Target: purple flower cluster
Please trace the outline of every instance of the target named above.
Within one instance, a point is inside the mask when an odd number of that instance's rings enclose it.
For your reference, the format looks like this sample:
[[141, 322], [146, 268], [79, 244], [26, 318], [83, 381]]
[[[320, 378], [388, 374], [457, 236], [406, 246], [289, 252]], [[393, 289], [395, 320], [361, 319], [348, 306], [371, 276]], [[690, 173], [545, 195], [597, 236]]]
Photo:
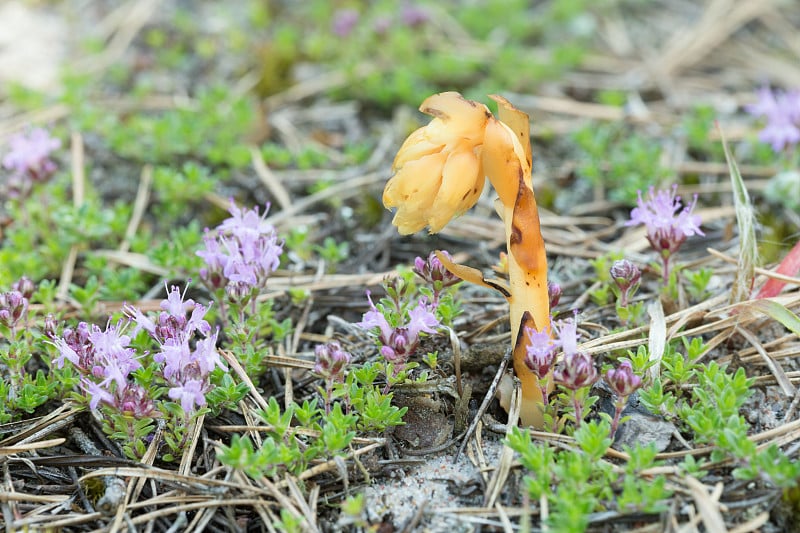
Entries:
[[591, 356], [579, 351], [577, 345], [578, 336], [577, 331], [577, 324], [575, 319], [566, 319], [553, 324], [553, 336], [547, 331], [538, 331], [531, 328], [526, 328], [525, 333], [527, 340], [525, 364], [539, 379], [545, 378], [555, 363], [556, 359], [556, 354], [559, 349], [563, 352], [563, 358], [553, 372], [554, 381], [572, 390], [576, 390], [593, 384], [599, 378]]
[[81, 386], [89, 400], [90, 409], [97, 409], [101, 403], [123, 414], [138, 418], [158, 416], [152, 393], [138, 384], [131, 374], [142, 367], [135, 349], [130, 346], [132, 336], [125, 334], [131, 323], [135, 324], [134, 334], [143, 328], [159, 343], [160, 351], [153, 356], [153, 360], [161, 364], [160, 373], [169, 388], [168, 397], [180, 403], [187, 416], [206, 404], [205, 394], [212, 388], [208, 376], [217, 366], [225, 368], [215, 347], [217, 335], [204, 318], [207, 308], [183, 297], [177, 287], [172, 287], [166, 299], [162, 301], [160, 314], [153, 320], [131, 305], [124, 305], [125, 318], [114, 324], [109, 321], [104, 329], [81, 321], [75, 328], [66, 328], [60, 336], [54, 336], [52, 341], [60, 353], [52, 363], [62, 369], [68, 360], [81, 375]]
[[625, 223], [626, 226], [645, 224], [647, 232], [647, 238], [652, 248], [660, 255], [663, 265], [663, 278], [666, 283], [669, 279], [669, 259], [680, 247], [687, 238], [695, 234], [704, 235], [699, 226], [701, 222], [700, 216], [691, 214], [697, 202], [696, 194], [691, 203], [683, 206], [680, 196], [676, 196], [677, 185], [670, 189], [655, 191], [652, 186], [649, 190], [646, 201], [639, 190], [637, 207], [632, 210], [630, 220]]
[[[578, 342], [577, 321], [573, 318], [559, 321], [552, 325], [553, 334], [547, 331], [537, 331], [531, 328], [526, 328], [525, 333], [527, 340], [525, 365], [539, 378], [544, 405], [548, 403], [547, 385], [544, 381], [554, 365], [553, 380], [571, 392], [576, 423], [576, 427], [580, 424], [584, 407], [577, 391], [595, 384], [600, 376], [591, 356], [578, 350]], [[608, 370], [604, 377], [617, 397], [615, 416], [612, 425], [612, 435], [618, 426], [621, 413], [627, 401], [627, 397], [640, 387], [642, 383], [641, 378], [634, 374], [631, 364], [625, 360], [615, 369]], [[556, 355], [559, 348], [563, 353], [563, 359], [556, 365]]]
[[556, 354], [558, 347], [558, 340], [552, 338], [547, 329], [541, 332], [529, 327], [525, 329], [525, 334], [527, 338], [526, 353], [524, 363], [540, 380], [546, 377], [555, 361]]
[[200, 270], [201, 279], [213, 290], [225, 288], [231, 298], [237, 301], [245, 301], [260, 290], [264, 288], [269, 277], [278, 267], [283, 249], [283, 242], [278, 240], [274, 226], [264, 221], [270, 205], [267, 205], [263, 215], [259, 215], [258, 208], [244, 211], [231, 200], [230, 212], [232, 217], [225, 220], [216, 228], [216, 234], [212, 234], [207, 228], [204, 237], [204, 249], [197, 252], [207, 265]]
[[44, 181], [56, 171], [56, 165], [50, 158], [51, 152], [61, 146], [60, 140], [51, 137], [47, 131], [41, 128], [35, 128], [26, 134], [22, 133], [14, 135], [9, 141], [9, 150], [2, 161], [3, 167], [11, 172], [11, 176], [7, 178], [5, 188], [7, 195], [12, 197], [26, 195], [29, 191], [32, 183]]
[[13, 341], [17, 335], [17, 326], [26, 324], [30, 299], [35, 290], [35, 286], [29, 278], [23, 276], [19, 280], [12, 284], [11, 290], [4, 293], [0, 293], [0, 326], [3, 326], [9, 330], [9, 339]]
[[[358, 10], [349, 8], [339, 10], [334, 13], [331, 25], [332, 32], [337, 36], [343, 38], [349, 36], [356, 28], [360, 20], [361, 16]], [[409, 28], [416, 28], [426, 23], [429, 19], [429, 15], [427, 11], [415, 3], [411, 2], [404, 2], [400, 7], [399, 12], [394, 20], [398, 20], [405, 26]], [[391, 28], [393, 22], [393, 18], [385, 16], [379, 16], [374, 19], [372, 27], [373, 31], [379, 35], [383, 34]]]
[[759, 140], [770, 144], [775, 152], [779, 152], [786, 147], [796, 145], [800, 140], [800, 89], [786, 92], [774, 92], [768, 87], [762, 87], [758, 92], [758, 101], [745, 107], [746, 111], [755, 116], [762, 116], [766, 118], [766, 126], [759, 133]]
[[370, 308], [356, 325], [364, 329], [375, 333], [382, 345], [380, 351], [386, 360], [400, 369], [414, 353], [419, 345], [421, 333], [433, 334], [440, 324], [434, 313], [434, 306], [428, 303], [426, 298], [421, 298], [415, 307], [409, 310], [402, 326], [392, 327], [383, 312], [375, 306], [368, 290], [367, 292]]
[[211, 389], [210, 374], [216, 367], [225, 368], [216, 349], [218, 331], [211, 332], [211, 327], [204, 317], [208, 309], [190, 299], [186, 300], [177, 287], [172, 286], [167, 298], [161, 302], [161, 311], [154, 322], [134, 306], [126, 305], [124, 311], [136, 324], [136, 330], [145, 329], [160, 346], [160, 351], [153, 356], [154, 361], [163, 364], [162, 373], [169, 387], [168, 397], [180, 403], [187, 415], [193, 413], [197, 407], [206, 406], [205, 394]]
[[137, 418], [151, 417], [157, 414], [153, 401], [149, 393], [133, 381], [130, 374], [142, 366], [130, 344], [131, 336], [124, 334], [129, 322], [122, 319], [115, 324], [107, 323], [105, 330], [95, 325], [80, 322], [77, 327], [65, 329], [61, 337], [54, 338], [53, 342], [59, 351], [59, 357], [53, 361], [57, 368], [63, 368], [66, 360], [70, 362], [81, 375], [81, 386], [89, 398], [90, 409], [97, 409], [100, 403], [109, 405], [119, 412]]
[[[427, 258], [416, 257], [412, 271], [426, 282], [438, 290], [457, 284], [463, 280], [446, 269], [437, 256], [435, 252], [431, 252]], [[447, 258], [452, 260], [451, 255], [445, 251], [440, 252]]]

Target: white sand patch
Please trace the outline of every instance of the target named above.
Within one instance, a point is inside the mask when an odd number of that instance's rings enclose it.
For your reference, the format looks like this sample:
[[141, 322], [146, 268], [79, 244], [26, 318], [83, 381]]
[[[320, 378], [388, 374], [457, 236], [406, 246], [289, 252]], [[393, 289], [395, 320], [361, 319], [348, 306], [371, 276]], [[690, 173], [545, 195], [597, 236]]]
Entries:
[[[405, 475], [399, 474], [393, 479], [381, 478], [365, 489], [366, 507], [373, 523], [391, 514], [390, 520], [399, 529], [405, 526], [414, 516], [421, 506], [425, 505], [423, 518], [413, 531], [437, 533], [441, 532], [456, 533], [472, 531], [475, 523], [462, 516], [446, 511], [456, 507], [481, 506], [484, 490], [481, 481], [483, 477], [479, 467], [465, 454], [454, 464], [454, 451], [422, 458], [424, 463], [405, 470]], [[483, 435], [483, 453], [487, 467], [495, 467], [502, 448], [501, 440], [495, 436]], [[488, 471], [484, 479], [489, 479], [494, 472]]]
[[32, 89], [49, 92], [57, 87], [60, 77], [60, 68], [64, 59], [68, 34], [64, 20], [52, 14], [32, 7], [19, 1], [0, 2], [0, 84], [15, 82]]

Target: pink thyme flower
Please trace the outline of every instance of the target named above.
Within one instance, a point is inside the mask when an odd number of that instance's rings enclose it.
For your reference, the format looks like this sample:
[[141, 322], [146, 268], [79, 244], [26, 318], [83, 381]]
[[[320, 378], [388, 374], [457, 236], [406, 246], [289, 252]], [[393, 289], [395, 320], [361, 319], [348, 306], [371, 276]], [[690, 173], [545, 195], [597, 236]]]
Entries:
[[359, 21], [360, 15], [358, 11], [354, 9], [340, 9], [334, 15], [332, 26], [333, 33], [339, 37], [346, 37], [352, 33]]
[[549, 373], [550, 369], [555, 361], [556, 352], [558, 345], [556, 341], [552, 339], [548, 331], [537, 331], [531, 328], [526, 328], [525, 333], [528, 338], [524, 362], [529, 369], [540, 379], [544, 378]]
[[16, 325], [25, 317], [28, 309], [28, 300], [20, 290], [13, 290], [5, 293], [0, 293], [0, 324], [14, 330]]
[[379, 332], [379, 337], [383, 339], [387, 339], [391, 336], [392, 328], [388, 322], [382, 311], [377, 308], [371, 298], [371, 291], [367, 290], [366, 293], [369, 303], [370, 308], [362, 317], [362, 321], [355, 324], [365, 330], [374, 330], [374, 328], [378, 328]]
[[701, 222], [700, 216], [691, 214], [697, 202], [697, 194], [689, 205], [683, 206], [680, 196], [676, 196], [677, 184], [670, 189], [656, 191], [650, 186], [647, 199], [643, 198], [640, 190], [638, 196], [637, 207], [632, 210], [630, 220], [625, 223], [626, 226], [645, 224], [647, 232], [647, 238], [652, 248], [659, 253], [664, 266], [662, 275], [666, 283], [669, 278], [669, 259], [680, 247], [687, 238], [695, 234], [704, 235], [699, 226]]
[[565, 356], [574, 354], [578, 351], [577, 347], [578, 341], [577, 322], [574, 317], [558, 321], [558, 322], [553, 325], [554, 332], [557, 339], [557, 345], [560, 346]]
[[615, 404], [615, 413], [612, 421], [611, 430], [612, 439], [618, 428], [622, 413], [631, 394], [641, 387], [642, 383], [641, 378], [634, 373], [630, 362], [624, 361], [615, 369], [611, 369], [606, 372], [605, 379], [614, 393], [617, 397]]
[[212, 332], [211, 327], [204, 318], [208, 308], [189, 299], [177, 287], [172, 286], [160, 306], [162, 310], [154, 320], [129, 304], [124, 307], [125, 313], [137, 323], [138, 328], [146, 330], [160, 346], [160, 350], [153, 355], [153, 360], [162, 365], [160, 371], [169, 388], [169, 397], [179, 401], [187, 415], [191, 415], [197, 406], [205, 406], [205, 397], [200, 397], [211, 390], [210, 374], [217, 368], [226, 369], [216, 348], [218, 330]]
[[419, 344], [421, 333], [431, 334], [435, 333], [440, 324], [433, 311], [434, 307], [428, 303], [425, 298], [421, 298], [415, 307], [409, 310], [400, 325], [393, 327], [386, 318], [382, 309], [378, 309], [372, 301], [370, 291], [366, 292], [371, 307], [363, 316], [362, 321], [356, 325], [376, 335], [381, 344], [380, 353], [389, 361], [402, 367], [415, 352]]
[[205, 260], [206, 266], [200, 270], [201, 279], [213, 290], [225, 288], [231, 298], [240, 300], [252, 296], [253, 292], [264, 288], [269, 277], [278, 268], [283, 248], [283, 242], [278, 239], [274, 227], [265, 220], [270, 205], [261, 216], [257, 208], [245, 211], [241, 209], [231, 200], [230, 212], [232, 216], [221, 223], [217, 228], [217, 234], [213, 235], [207, 229], [204, 238], [204, 249], [195, 253]]
[[52, 151], [58, 149], [61, 145], [60, 140], [51, 137], [47, 131], [41, 128], [35, 128], [27, 134], [16, 134], [9, 140], [9, 151], [2, 161], [5, 168], [13, 171], [19, 175], [26, 175], [37, 182], [43, 180], [55, 171], [55, 165], [49, 158]]
[[407, 326], [410, 337], [419, 337], [420, 333], [432, 334], [436, 332], [436, 328], [440, 325], [439, 321], [435, 316], [431, 308], [427, 303], [426, 298], [422, 298], [418, 301], [418, 305], [411, 309], [408, 313], [408, 319]]
[[549, 304], [551, 309], [557, 305], [560, 301], [563, 291], [561, 285], [557, 283], [552, 281], [548, 281], [548, 290]]
[[770, 88], [765, 86], [758, 90], [758, 101], [745, 107], [749, 113], [755, 116], [762, 116], [766, 118], [766, 125], [759, 133], [759, 140], [766, 143], [770, 144], [775, 152], [779, 152], [786, 147], [792, 146], [800, 142], [800, 97], [800, 91], [796, 90], [785, 92], [773, 92]]
[[[426, 282], [434, 286], [438, 285], [439, 290], [445, 287], [454, 285], [462, 281], [461, 279], [447, 270], [438, 258], [435, 252], [431, 252], [427, 258], [416, 257], [412, 271]], [[451, 256], [447, 251], [441, 252], [449, 259], [453, 260]]]
[[207, 385], [202, 381], [198, 379], [188, 379], [183, 382], [176, 385], [169, 390], [168, 395], [171, 399], [179, 401], [183, 410], [187, 413], [191, 413], [195, 411], [195, 406], [202, 407], [206, 405], [206, 400], [205, 396]]
[[563, 359], [553, 373], [553, 379], [568, 389], [575, 390], [594, 384], [600, 378], [591, 356], [578, 350], [578, 341], [577, 322], [575, 318], [558, 321], [553, 327], [558, 340], [556, 341], [563, 351]]

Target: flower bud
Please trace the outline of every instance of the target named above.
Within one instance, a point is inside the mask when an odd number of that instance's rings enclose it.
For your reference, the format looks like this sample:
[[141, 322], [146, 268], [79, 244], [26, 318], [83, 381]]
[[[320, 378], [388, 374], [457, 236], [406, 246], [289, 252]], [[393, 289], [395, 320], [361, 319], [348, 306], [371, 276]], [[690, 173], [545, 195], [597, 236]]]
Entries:
[[394, 329], [389, 341], [389, 346], [399, 355], [407, 356], [410, 342], [408, 328], [400, 327]]
[[29, 300], [33, 294], [36, 288], [35, 284], [33, 282], [29, 277], [23, 276], [16, 282], [12, 286], [12, 290], [18, 291], [22, 294], [25, 299]]
[[621, 397], [627, 397], [635, 391], [641, 386], [642, 382], [641, 378], [634, 373], [631, 364], [624, 360], [617, 368], [607, 371], [605, 378], [614, 393]]
[[22, 319], [26, 312], [28, 307], [28, 301], [19, 290], [13, 290], [0, 295], [0, 324], [4, 325], [10, 328], [14, 328], [18, 322]]
[[138, 385], [130, 385], [119, 391], [117, 391], [114, 400], [115, 406], [121, 414], [131, 416], [137, 419], [153, 417], [159, 414], [156, 410], [154, 402], [151, 398], [149, 393], [145, 388]]
[[352, 358], [351, 354], [343, 349], [337, 341], [332, 341], [325, 344], [317, 345], [315, 349], [316, 363], [314, 367], [314, 372], [325, 378], [340, 379], [344, 374], [344, 369], [350, 362]]
[[563, 292], [561, 286], [557, 283], [548, 280], [548, 294], [550, 307], [551, 309], [556, 306], [559, 302]]
[[57, 332], [57, 324], [55, 316], [51, 313], [48, 313], [44, 320], [44, 332], [47, 337], [52, 340], [56, 338]]
[[624, 307], [627, 306], [629, 298], [633, 296], [638, 288], [641, 276], [641, 270], [633, 263], [625, 258], [614, 263], [609, 270], [610, 275], [620, 290], [620, 306]]
[[[411, 269], [425, 281], [439, 290], [443, 288], [457, 284], [462, 280], [447, 270], [438, 258], [435, 252], [431, 252], [426, 260], [418, 256], [415, 260], [415, 266]], [[451, 256], [447, 251], [441, 251], [447, 258], [452, 260]]]
[[581, 352], [577, 352], [570, 354], [566, 354], [562, 363], [554, 372], [554, 380], [569, 389], [573, 390], [577, 390], [595, 383], [599, 376], [591, 356]]

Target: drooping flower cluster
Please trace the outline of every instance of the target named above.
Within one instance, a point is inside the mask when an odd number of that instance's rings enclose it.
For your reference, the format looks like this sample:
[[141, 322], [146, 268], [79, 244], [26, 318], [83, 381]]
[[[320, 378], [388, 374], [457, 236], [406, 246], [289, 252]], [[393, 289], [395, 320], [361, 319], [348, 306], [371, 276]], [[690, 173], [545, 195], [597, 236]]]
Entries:
[[210, 374], [216, 367], [225, 368], [216, 347], [218, 331], [211, 332], [211, 327], [204, 317], [208, 309], [190, 299], [185, 299], [176, 286], [170, 288], [167, 299], [161, 302], [161, 311], [154, 321], [133, 306], [125, 305], [125, 312], [136, 324], [137, 329], [144, 329], [159, 343], [160, 351], [153, 356], [154, 361], [163, 364], [162, 374], [169, 387], [168, 397], [180, 403], [185, 412], [190, 416], [197, 408], [207, 405], [205, 396], [211, 389]]
[[142, 366], [137, 357], [134, 349], [130, 347], [131, 337], [124, 333], [130, 323], [126, 320], [121, 320], [114, 324], [109, 321], [104, 330], [97, 325], [80, 322], [76, 328], [66, 328], [61, 336], [53, 339], [53, 344], [58, 348], [59, 356], [53, 362], [57, 368], [62, 368], [68, 360], [81, 375], [80, 385], [89, 399], [89, 407], [96, 410], [101, 403], [110, 406], [120, 413], [138, 419], [156, 416], [157, 412], [149, 392], [133, 380], [130, 374]]
[[12, 173], [4, 180], [5, 184], [2, 188], [4, 194], [10, 197], [27, 196], [33, 183], [45, 181], [56, 171], [56, 165], [50, 158], [51, 152], [61, 146], [60, 140], [51, 137], [47, 131], [41, 128], [35, 128], [26, 134], [20, 133], [13, 136], [9, 141], [9, 150], [2, 160], [3, 167]]
[[387, 183], [383, 195], [383, 203], [388, 208], [398, 208], [392, 221], [401, 234], [412, 234], [429, 225], [430, 233], [437, 233], [455, 216], [464, 213], [476, 203], [484, 187], [485, 181], [485, 171], [481, 157], [487, 124], [492, 116], [486, 106], [464, 98], [457, 93], [447, 92], [434, 95], [425, 100], [420, 110], [434, 117], [429, 124], [416, 130], [405, 141], [398, 152], [393, 163], [394, 174]]
[[382, 310], [377, 308], [373, 302], [369, 291], [367, 291], [370, 308], [363, 316], [361, 322], [355, 323], [360, 327], [376, 335], [381, 344], [380, 352], [387, 361], [395, 365], [396, 370], [402, 368], [409, 359], [415, 352], [419, 344], [421, 333], [433, 334], [440, 324], [434, 313], [434, 307], [424, 298], [419, 299], [416, 306], [409, 310], [404, 318], [404, 323], [394, 327], [390, 324]]
[[659, 253], [663, 266], [662, 274], [665, 284], [669, 279], [669, 260], [685, 241], [689, 237], [696, 234], [704, 235], [699, 226], [701, 222], [700, 216], [691, 214], [697, 202], [696, 194], [691, 203], [683, 206], [680, 196], [676, 196], [677, 185], [670, 189], [655, 191], [652, 186], [649, 190], [647, 199], [643, 198], [640, 190], [637, 202], [638, 206], [631, 211], [631, 219], [624, 224], [627, 226], [645, 224], [647, 232], [647, 238], [652, 248]]
[[775, 152], [779, 152], [786, 147], [790, 147], [800, 142], [800, 90], [795, 90], [784, 92], [774, 92], [768, 87], [762, 87], [758, 92], [758, 101], [745, 107], [746, 111], [755, 116], [762, 116], [766, 118], [766, 125], [759, 133], [759, 140], [766, 143], [770, 144]]
[[225, 220], [217, 227], [214, 234], [207, 229], [204, 238], [204, 249], [197, 252], [207, 265], [199, 271], [201, 278], [208, 287], [213, 290], [224, 288], [233, 300], [243, 302], [247, 301], [265, 287], [268, 278], [278, 268], [283, 248], [283, 242], [278, 239], [274, 227], [265, 221], [269, 205], [261, 216], [257, 208], [243, 211], [231, 200], [230, 212], [232, 217]]

